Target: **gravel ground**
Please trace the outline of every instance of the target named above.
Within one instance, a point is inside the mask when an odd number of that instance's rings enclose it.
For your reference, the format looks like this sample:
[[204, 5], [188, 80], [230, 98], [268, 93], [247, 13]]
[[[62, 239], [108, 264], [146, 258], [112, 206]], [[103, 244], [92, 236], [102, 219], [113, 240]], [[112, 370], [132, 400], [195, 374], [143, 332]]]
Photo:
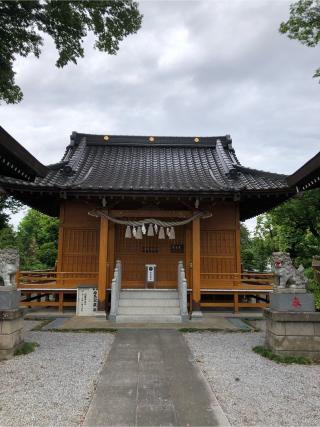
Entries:
[[[61, 333], [39, 332], [27, 332], [24, 340], [37, 342], [41, 345], [34, 352], [27, 355], [16, 357], [8, 361], [0, 362], [0, 426], [76, 426], [81, 425], [91, 400], [98, 374], [109, 351], [114, 338], [111, 334], [101, 333]], [[26, 327], [31, 327], [28, 321]]]
[[257, 345], [263, 345], [264, 333], [192, 333], [184, 335], [198, 364], [208, 379], [217, 398], [231, 424], [237, 426], [247, 425], [274, 426], [320, 426], [320, 365], [289, 365], [277, 364], [254, 353], [251, 348]]

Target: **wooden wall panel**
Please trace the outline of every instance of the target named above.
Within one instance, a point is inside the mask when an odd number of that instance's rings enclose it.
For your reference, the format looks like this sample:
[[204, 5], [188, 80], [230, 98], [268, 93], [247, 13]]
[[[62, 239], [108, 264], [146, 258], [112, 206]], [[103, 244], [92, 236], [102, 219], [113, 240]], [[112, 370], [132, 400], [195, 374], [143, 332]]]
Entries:
[[63, 251], [63, 259], [62, 263], [64, 271], [83, 272], [97, 272], [98, 270], [99, 237], [99, 231], [91, 229], [79, 229], [67, 228], [64, 230]]
[[227, 202], [213, 208], [212, 217], [201, 221], [201, 241], [200, 245], [201, 267], [201, 288], [211, 288], [218, 287], [223, 282], [233, 284], [234, 280], [232, 273], [240, 273], [240, 248], [239, 244], [240, 224], [238, 217], [238, 204]]
[[235, 256], [235, 230], [201, 230], [201, 252], [202, 256], [215, 256], [219, 257], [230, 256]]
[[216, 230], [235, 229], [237, 217], [237, 204], [232, 202], [222, 202], [212, 207], [212, 217], [202, 220], [201, 221], [201, 229], [204, 230], [208, 229], [209, 230]]
[[[145, 264], [157, 264], [157, 287], [168, 288], [177, 286], [177, 265], [180, 260], [185, 261], [185, 227], [175, 227], [176, 240], [165, 239], [161, 240], [156, 236], [152, 237], [144, 236], [142, 240], [138, 240], [133, 238], [129, 239], [125, 239], [125, 226], [116, 225], [115, 230], [115, 259], [119, 259], [122, 261], [123, 273], [123, 287], [139, 288], [144, 287], [145, 277]], [[184, 244], [184, 253], [171, 253], [171, 244]], [[152, 249], [157, 251], [152, 254]]]
[[99, 241], [99, 218], [95, 218], [88, 215], [88, 211], [94, 207], [77, 201], [65, 201], [61, 206], [58, 253], [58, 271], [67, 272], [98, 272]]

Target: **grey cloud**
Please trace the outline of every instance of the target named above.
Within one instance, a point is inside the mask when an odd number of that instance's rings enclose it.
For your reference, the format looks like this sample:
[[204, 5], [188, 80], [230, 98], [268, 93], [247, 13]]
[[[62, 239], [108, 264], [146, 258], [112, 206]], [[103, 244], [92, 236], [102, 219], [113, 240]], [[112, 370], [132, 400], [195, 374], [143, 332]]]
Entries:
[[26, 97], [19, 106], [0, 106], [1, 124], [46, 164], [60, 160], [72, 130], [96, 133], [187, 135], [202, 135], [231, 134], [240, 161], [247, 166], [286, 173], [292, 172], [319, 150], [319, 100], [320, 88], [310, 76], [318, 65], [319, 49], [309, 49], [277, 33], [279, 25], [288, 15], [290, 1], [229, 1], [141, 1], [140, 7], [144, 15], [143, 25], [139, 33], [124, 40], [117, 56], [108, 56], [92, 49], [92, 36], [86, 41], [86, 55], [76, 66], [71, 65], [62, 70], [54, 68], [56, 54], [52, 41], [47, 39], [40, 61], [33, 58], [19, 59], [17, 66], [18, 78]]

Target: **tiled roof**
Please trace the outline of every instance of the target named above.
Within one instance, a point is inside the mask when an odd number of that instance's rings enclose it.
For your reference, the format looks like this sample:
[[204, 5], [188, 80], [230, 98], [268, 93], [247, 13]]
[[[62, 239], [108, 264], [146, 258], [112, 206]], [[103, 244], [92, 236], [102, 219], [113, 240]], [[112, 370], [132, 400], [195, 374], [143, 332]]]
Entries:
[[320, 188], [320, 152], [319, 152], [301, 167], [294, 173], [288, 177], [288, 184], [291, 186], [296, 187], [303, 191], [309, 189]]
[[0, 174], [9, 177], [13, 177], [27, 181], [33, 181], [36, 176], [44, 177], [47, 173], [47, 168], [43, 165], [34, 157], [20, 144], [8, 133], [0, 125]]
[[[71, 137], [71, 141], [61, 162], [57, 164], [49, 166], [49, 172], [45, 178], [37, 178], [34, 183], [26, 183], [27, 186], [86, 191], [124, 192], [130, 191], [139, 192], [157, 192], [216, 193], [250, 191], [271, 191], [284, 190], [288, 187], [285, 175], [265, 172], [241, 166], [236, 156], [229, 136], [204, 138], [170, 137], [102, 136], [73, 133]], [[15, 180], [9, 180], [14, 183], [23, 185], [23, 181]]]

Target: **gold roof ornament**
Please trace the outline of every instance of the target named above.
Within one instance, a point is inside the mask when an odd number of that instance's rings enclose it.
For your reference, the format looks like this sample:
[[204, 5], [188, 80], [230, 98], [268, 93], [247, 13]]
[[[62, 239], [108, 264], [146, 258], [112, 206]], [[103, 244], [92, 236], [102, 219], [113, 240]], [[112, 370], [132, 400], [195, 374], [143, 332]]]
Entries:
[[200, 138], [196, 137], [195, 136], [194, 141], [195, 143], [199, 143], [200, 142]]
[[106, 141], [110, 140], [109, 139], [109, 136], [107, 135], [106, 135], [102, 138]]
[[155, 141], [155, 138], [152, 136], [149, 137], [149, 142], [152, 143]]

